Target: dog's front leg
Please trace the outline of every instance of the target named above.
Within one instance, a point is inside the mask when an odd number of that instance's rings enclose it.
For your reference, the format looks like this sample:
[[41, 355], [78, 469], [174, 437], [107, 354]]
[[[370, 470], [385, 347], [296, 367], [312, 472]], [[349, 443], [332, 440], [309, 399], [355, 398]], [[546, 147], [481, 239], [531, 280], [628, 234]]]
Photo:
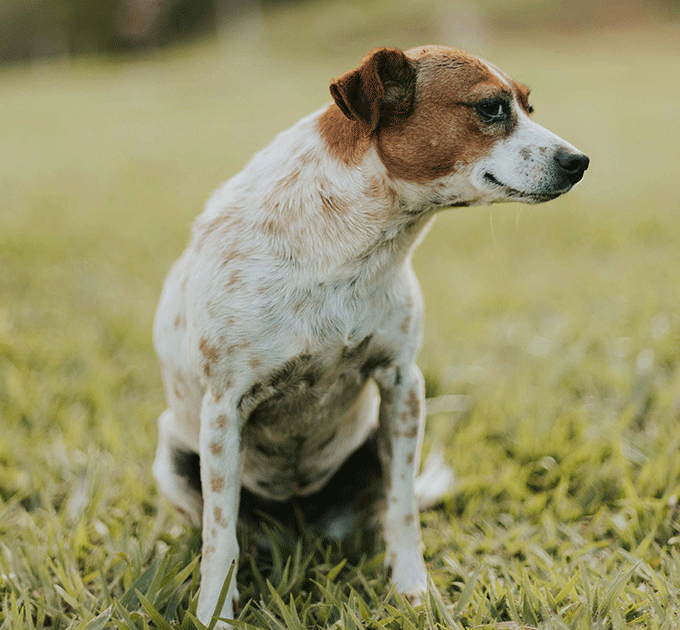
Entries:
[[392, 569], [392, 580], [398, 592], [404, 594], [414, 606], [419, 604], [427, 584], [427, 574], [422, 556], [419, 518], [414, 485], [419, 463], [424, 420], [424, 383], [422, 374], [416, 365], [403, 368], [392, 367], [379, 381], [381, 400], [379, 420], [380, 452], [386, 491], [386, 508], [384, 516], [384, 534], [386, 546], [386, 565]]
[[240, 424], [237, 409], [228, 396], [217, 398], [208, 390], [204, 397], [201, 412], [200, 441], [201, 480], [204, 505], [202, 528], [203, 542], [201, 568], [201, 584], [197, 611], [199, 620], [207, 625], [215, 612], [221, 590], [229, 569], [234, 563], [234, 571], [227, 595], [221, 610], [216, 610], [219, 617], [233, 618], [238, 596], [236, 585], [236, 570], [239, 552], [236, 534], [240, 489]]

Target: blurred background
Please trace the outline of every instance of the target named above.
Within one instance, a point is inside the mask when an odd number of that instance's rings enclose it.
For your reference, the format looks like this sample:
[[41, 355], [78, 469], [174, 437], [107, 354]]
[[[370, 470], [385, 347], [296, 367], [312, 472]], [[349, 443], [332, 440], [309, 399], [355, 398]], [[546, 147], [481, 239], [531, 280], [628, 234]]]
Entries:
[[[453, 394], [452, 405], [430, 416], [424, 445], [440, 444], [458, 476], [455, 494], [442, 510], [423, 515], [425, 546], [441, 583], [450, 582], [441, 560], [445, 551], [473, 568], [479, 558], [501, 558], [526, 538], [511, 528], [575, 522], [596, 542], [590, 547], [574, 536], [574, 557], [618, 540], [656, 567], [664, 556], [677, 576], [677, 497], [680, 493], [680, 4], [679, 0], [304, 0], [0, 0], [0, 549], [0, 593], [45, 598], [56, 620], [65, 605], [52, 587], [58, 583], [71, 594], [69, 605], [91, 601], [64, 576], [84, 575], [103, 608], [111, 603], [99, 580], [103, 568], [120, 596], [119, 550], [131, 558], [124, 588], [167, 547], [158, 541], [174, 522], [154, 493], [150, 468], [156, 441], [155, 420], [166, 404], [151, 341], [152, 321], [164, 276], [187, 243], [190, 226], [210, 194], [281, 130], [330, 101], [328, 82], [356, 65], [371, 47], [437, 43], [460, 47], [488, 59], [531, 88], [535, 119], [589, 155], [592, 163], [581, 183], [567, 195], [540, 207], [511, 204], [443, 212], [416, 253], [414, 263], [426, 300], [424, 339], [420, 360], [429, 396]], [[535, 545], [563, 553], [551, 534]], [[45, 560], [46, 554], [69, 567], [61, 573]]]
[[[455, 39], [466, 45], [503, 33], [541, 30], [555, 33], [610, 28], [629, 28], [649, 20], [678, 19], [678, 0], [618, 0], [594, 2], [585, 0], [464, 0], [457, 2], [430, 0], [415, 2], [388, 0], [339, 2], [280, 0], [99, 0], [93, 3], [82, 0], [4, 0], [0, 5], [0, 57], [3, 61], [34, 60], [49, 57], [68, 57], [76, 54], [140, 52], [199, 37], [229, 34], [230, 30], [247, 28], [252, 44], [272, 50], [283, 48], [300, 52], [306, 48], [329, 54], [372, 40], [383, 42], [396, 38], [419, 42]], [[280, 12], [294, 5], [309, 16], [304, 31], [290, 30], [290, 23], [279, 24]]]
[[[163, 278], [188, 241], [190, 225], [212, 191], [280, 131], [329, 101], [328, 82], [356, 64], [371, 47], [438, 43], [460, 47], [488, 59], [531, 88], [536, 119], [589, 155], [592, 163], [581, 184], [565, 197], [541, 206], [506, 205], [444, 212], [415, 255], [415, 266], [426, 296], [425, 342], [420, 358], [429, 394], [460, 395], [458, 410], [431, 420], [427, 439], [444, 443], [461, 479], [487, 489], [478, 496], [492, 497], [487, 484], [519, 475], [510, 457], [505, 478], [490, 450], [516, 454], [519, 434], [527, 461], [543, 462], [546, 448], [562, 441], [566, 452], [595, 435], [621, 438], [620, 421], [635, 417], [634, 453], [670, 444], [680, 412], [680, 9], [679, 0], [350, 0], [342, 3], [325, 0], [0, 0], [0, 417], [6, 437], [0, 441], [0, 495], [48, 504], [69, 492], [61, 484], [95, 461], [142, 503], [151, 497], [150, 463], [155, 443], [155, 418], [165, 406], [158, 368], [151, 346], [152, 320]], [[574, 484], [580, 508], [567, 501], [563, 510], [584, 510], [624, 491], [614, 461], [609, 478], [596, 455], [593, 477]], [[498, 488], [512, 505], [512, 483]]]

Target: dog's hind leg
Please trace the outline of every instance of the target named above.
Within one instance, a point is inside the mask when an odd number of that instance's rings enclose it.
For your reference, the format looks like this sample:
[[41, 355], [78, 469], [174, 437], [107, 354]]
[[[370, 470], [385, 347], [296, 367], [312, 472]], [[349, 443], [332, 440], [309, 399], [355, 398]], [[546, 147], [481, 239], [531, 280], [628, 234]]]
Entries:
[[159, 442], [153, 467], [153, 473], [160, 491], [168, 500], [177, 513], [186, 521], [194, 527], [201, 527], [203, 503], [201, 490], [200, 471], [200, 459], [198, 454], [183, 443], [173, 431], [174, 419], [173, 412], [169, 408], [160, 415], [158, 421]]

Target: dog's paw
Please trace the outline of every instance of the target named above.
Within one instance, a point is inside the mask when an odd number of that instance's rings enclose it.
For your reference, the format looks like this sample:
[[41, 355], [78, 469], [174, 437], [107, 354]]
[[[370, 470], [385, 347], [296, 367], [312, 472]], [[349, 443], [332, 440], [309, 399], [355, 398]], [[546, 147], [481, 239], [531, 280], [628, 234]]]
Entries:
[[[199, 596], [197, 614], [198, 620], [207, 627], [211, 624], [214, 615], [219, 618], [234, 619], [238, 612], [238, 603], [239, 597], [238, 592], [232, 582], [227, 597], [221, 611], [215, 615], [217, 603], [217, 598], [203, 597], [203, 588]], [[223, 621], [219, 621], [214, 625], [214, 630], [230, 630], [234, 627], [227, 622]]]
[[418, 550], [402, 550], [399, 553], [395, 552], [387, 555], [387, 559], [388, 563], [391, 568], [391, 579], [398, 593], [402, 594], [409, 602], [413, 606], [417, 606], [422, 603], [422, 599], [427, 587], [427, 572], [423, 561], [422, 556]]

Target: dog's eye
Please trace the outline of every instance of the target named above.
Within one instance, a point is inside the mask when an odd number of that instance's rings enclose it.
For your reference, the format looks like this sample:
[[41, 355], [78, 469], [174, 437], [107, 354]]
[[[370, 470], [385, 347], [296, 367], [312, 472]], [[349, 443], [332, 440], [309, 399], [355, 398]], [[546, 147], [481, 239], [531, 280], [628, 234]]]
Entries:
[[493, 99], [479, 103], [475, 107], [480, 116], [487, 122], [495, 123], [506, 121], [510, 115], [510, 109], [509, 105], [505, 100], [499, 99]]

